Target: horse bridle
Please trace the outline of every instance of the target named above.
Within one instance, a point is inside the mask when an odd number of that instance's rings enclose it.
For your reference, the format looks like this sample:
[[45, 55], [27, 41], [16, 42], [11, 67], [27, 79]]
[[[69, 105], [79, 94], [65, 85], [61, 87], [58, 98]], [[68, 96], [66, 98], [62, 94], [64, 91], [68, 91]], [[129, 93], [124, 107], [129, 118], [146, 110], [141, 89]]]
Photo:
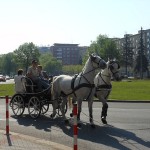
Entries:
[[120, 65], [115, 61], [113, 61], [113, 62], [109, 64], [109, 68], [111, 72], [113, 75], [114, 77], [115, 75], [116, 74], [120, 71], [113, 72], [112, 69], [113, 71], [113, 66], [112, 65], [116, 63], [118, 66], [118, 70], [120, 67]]
[[[91, 70], [83, 74], [81, 73], [80, 75], [84, 77], [86, 81], [90, 84], [91, 84], [86, 78], [84, 75], [88, 74], [88, 73], [92, 72], [97, 69], [99, 68], [100, 63], [103, 59], [102, 58], [97, 62], [94, 60], [97, 58], [93, 58], [92, 56], [90, 57], [91, 63], [94, 69]], [[93, 62], [97, 64], [98, 66], [99, 67], [94, 67]], [[81, 79], [80, 78], [80, 80], [81, 80]], [[80, 83], [80, 82], [79, 81], [79, 83]]]
[[[118, 70], [120, 68], [119, 64], [115, 61], [114, 60], [111, 64], [110, 62], [108, 69], [110, 69], [110, 70], [114, 77], [115, 75], [116, 74], [120, 71], [113, 72], [112, 69], [113, 71], [113, 66], [112, 65], [116, 63], [117, 63], [118, 67]], [[100, 71], [99, 75], [105, 84], [108, 85], [103, 78], [102, 75], [108, 77], [112, 77], [109, 75], [101, 74], [101, 73]]]

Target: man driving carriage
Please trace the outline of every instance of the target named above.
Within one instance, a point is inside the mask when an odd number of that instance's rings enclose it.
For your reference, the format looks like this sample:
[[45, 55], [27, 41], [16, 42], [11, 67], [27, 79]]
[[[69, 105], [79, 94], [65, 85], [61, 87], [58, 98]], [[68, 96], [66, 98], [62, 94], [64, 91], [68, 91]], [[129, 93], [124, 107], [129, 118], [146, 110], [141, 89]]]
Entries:
[[30, 68], [29, 66], [27, 73], [27, 77], [28, 77], [32, 80], [35, 85], [37, 85], [38, 89], [38, 91], [42, 91], [43, 89], [47, 89], [49, 86], [49, 84], [42, 79], [41, 76], [41, 72], [39, 72], [38, 68], [38, 64], [36, 60], [32, 60], [32, 64]]

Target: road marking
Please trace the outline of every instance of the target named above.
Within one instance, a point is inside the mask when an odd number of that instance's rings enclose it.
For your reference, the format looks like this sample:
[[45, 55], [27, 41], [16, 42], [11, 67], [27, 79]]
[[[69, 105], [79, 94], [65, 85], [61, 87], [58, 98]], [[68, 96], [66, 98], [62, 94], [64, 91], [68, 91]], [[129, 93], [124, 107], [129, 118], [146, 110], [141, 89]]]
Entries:
[[[18, 120], [13, 119], [9, 119], [9, 121], [13, 121], [16, 122]], [[4, 118], [0, 119], [0, 121], [6, 121], [5, 117], [4, 119], [2, 119]]]

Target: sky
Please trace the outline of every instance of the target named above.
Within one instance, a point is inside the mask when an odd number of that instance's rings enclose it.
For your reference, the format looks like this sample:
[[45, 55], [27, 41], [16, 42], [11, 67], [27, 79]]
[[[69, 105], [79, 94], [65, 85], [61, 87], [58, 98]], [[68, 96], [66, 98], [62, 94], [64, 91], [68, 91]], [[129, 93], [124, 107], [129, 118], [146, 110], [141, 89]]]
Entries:
[[55, 43], [65, 43], [78, 44], [81, 46], [89, 46], [91, 42], [96, 40], [97, 36], [101, 34], [106, 35], [111, 38], [118, 37], [120, 38], [124, 36], [124, 34], [137, 34], [141, 27], [146, 30], [146, 29], [150, 29], [150, 0], [0, 0], [0, 54], [6, 54], [12, 52], [16, 49], [21, 45], [27, 42], [33, 42], [37, 46], [51, 46]]

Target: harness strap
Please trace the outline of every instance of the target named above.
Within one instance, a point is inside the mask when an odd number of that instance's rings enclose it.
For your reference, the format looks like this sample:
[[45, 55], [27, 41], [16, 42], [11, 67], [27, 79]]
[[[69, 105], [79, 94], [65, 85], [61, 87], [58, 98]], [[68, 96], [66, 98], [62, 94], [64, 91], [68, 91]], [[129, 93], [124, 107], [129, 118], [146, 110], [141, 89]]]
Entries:
[[[80, 84], [74, 88], [72, 92], [68, 94], [67, 94], [62, 91], [61, 90], [61, 95], [65, 97], [70, 95], [74, 93], [75, 95], [75, 91], [83, 87], [87, 87], [91, 89], [92, 92], [92, 90], [95, 86], [96, 85], [92, 84], [83, 83], [81, 84]], [[91, 93], [91, 91], [88, 96], [89, 97]]]
[[73, 90], [72, 94], [73, 93], [76, 98], [76, 96], [74, 88], [74, 84], [76, 79], [78, 75], [77, 73], [76, 75], [74, 75], [73, 79], [71, 81], [71, 89]]
[[108, 85], [100, 85], [96, 88], [99, 89], [111, 89], [112, 87], [111, 83], [110, 85], [106, 84]]

